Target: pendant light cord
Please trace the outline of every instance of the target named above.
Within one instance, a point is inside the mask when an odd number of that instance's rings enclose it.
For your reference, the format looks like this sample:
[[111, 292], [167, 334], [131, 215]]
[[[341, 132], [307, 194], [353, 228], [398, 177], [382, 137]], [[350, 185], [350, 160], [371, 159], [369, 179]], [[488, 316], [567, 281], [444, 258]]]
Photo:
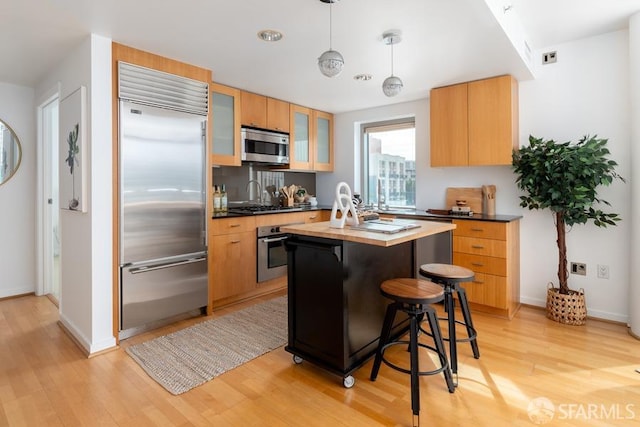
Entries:
[[393, 47], [394, 43], [392, 38], [391, 40], [391, 76], [394, 76], [394, 60], [393, 51]]
[[332, 6], [333, 2], [331, 2], [329, 3], [330, 11], [330, 46], [330, 50], [332, 50]]

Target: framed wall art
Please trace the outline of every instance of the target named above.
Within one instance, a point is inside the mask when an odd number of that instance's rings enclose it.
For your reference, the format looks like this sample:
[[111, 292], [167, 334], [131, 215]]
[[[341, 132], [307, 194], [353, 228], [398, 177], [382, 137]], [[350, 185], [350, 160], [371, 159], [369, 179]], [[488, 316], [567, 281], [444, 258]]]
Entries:
[[87, 156], [86, 137], [86, 90], [85, 86], [81, 86], [62, 100], [59, 109], [59, 126], [60, 132], [59, 145], [60, 208], [80, 212], [86, 212], [87, 208], [86, 193]]

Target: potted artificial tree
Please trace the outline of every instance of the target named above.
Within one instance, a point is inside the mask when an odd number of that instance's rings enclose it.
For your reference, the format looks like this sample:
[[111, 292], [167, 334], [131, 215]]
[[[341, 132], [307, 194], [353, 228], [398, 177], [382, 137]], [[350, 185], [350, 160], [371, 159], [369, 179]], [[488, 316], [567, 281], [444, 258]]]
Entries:
[[516, 185], [527, 194], [520, 196], [520, 206], [531, 209], [550, 209], [553, 215], [557, 234], [558, 260], [558, 289], [550, 285], [547, 291], [547, 317], [565, 324], [582, 325], [586, 321], [586, 308], [583, 290], [576, 291], [569, 289], [566, 248], [566, 228], [592, 220], [596, 226], [603, 227], [616, 224], [620, 219], [618, 214], [604, 212], [595, 205], [602, 204], [610, 206], [608, 202], [597, 197], [597, 186], [611, 184], [614, 179], [625, 180], [615, 172], [616, 162], [607, 158], [610, 153], [606, 146], [608, 140], [585, 136], [577, 143], [559, 143], [529, 136], [529, 145], [513, 152], [513, 169], [517, 176]]

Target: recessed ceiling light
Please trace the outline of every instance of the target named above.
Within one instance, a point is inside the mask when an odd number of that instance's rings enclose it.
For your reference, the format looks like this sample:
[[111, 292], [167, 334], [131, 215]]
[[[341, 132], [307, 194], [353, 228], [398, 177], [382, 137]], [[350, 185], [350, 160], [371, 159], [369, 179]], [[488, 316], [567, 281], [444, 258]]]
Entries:
[[276, 30], [265, 29], [267, 30], [262, 30], [257, 33], [258, 37], [259, 38], [264, 41], [271, 42], [275, 42], [280, 40], [283, 38], [283, 34]]
[[364, 81], [368, 81], [372, 79], [372, 75], [370, 74], [366, 74], [366, 73], [364, 74], [358, 74], [353, 77], [355, 79], [353, 80]]

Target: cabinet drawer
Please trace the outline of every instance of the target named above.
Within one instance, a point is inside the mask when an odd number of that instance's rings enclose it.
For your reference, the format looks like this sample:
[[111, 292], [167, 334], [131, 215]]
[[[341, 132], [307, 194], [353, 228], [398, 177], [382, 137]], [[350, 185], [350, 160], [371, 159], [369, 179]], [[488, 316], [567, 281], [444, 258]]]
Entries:
[[312, 223], [317, 222], [328, 221], [330, 218], [330, 212], [328, 211], [321, 210], [317, 210], [315, 211], [306, 212], [303, 214], [304, 218], [304, 222], [307, 223]]
[[479, 255], [475, 255], [466, 253], [454, 252], [453, 255], [453, 264], [461, 266], [470, 269], [477, 273], [486, 273], [501, 276], [507, 276], [507, 260], [503, 258], [499, 258]]
[[502, 258], [506, 258], [507, 254], [507, 246], [506, 241], [501, 240], [485, 239], [471, 237], [457, 236], [454, 235], [453, 240], [453, 251], [458, 252]]
[[461, 285], [466, 291], [469, 301], [475, 303], [503, 309], [507, 309], [507, 281], [506, 277], [498, 276], [482, 273], [477, 273], [473, 282], [462, 283]]
[[220, 218], [211, 220], [210, 225], [210, 235], [219, 235], [233, 233], [238, 233], [248, 231], [252, 231], [256, 229], [255, 217], [238, 217], [236, 218]]
[[457, 227], [452, 234], [455, 236], [461, 236], [474, 237], [498, 240], [506, 240], [507, 235], [505, 223], [483, 221], [463, 220], [453, 220]]

